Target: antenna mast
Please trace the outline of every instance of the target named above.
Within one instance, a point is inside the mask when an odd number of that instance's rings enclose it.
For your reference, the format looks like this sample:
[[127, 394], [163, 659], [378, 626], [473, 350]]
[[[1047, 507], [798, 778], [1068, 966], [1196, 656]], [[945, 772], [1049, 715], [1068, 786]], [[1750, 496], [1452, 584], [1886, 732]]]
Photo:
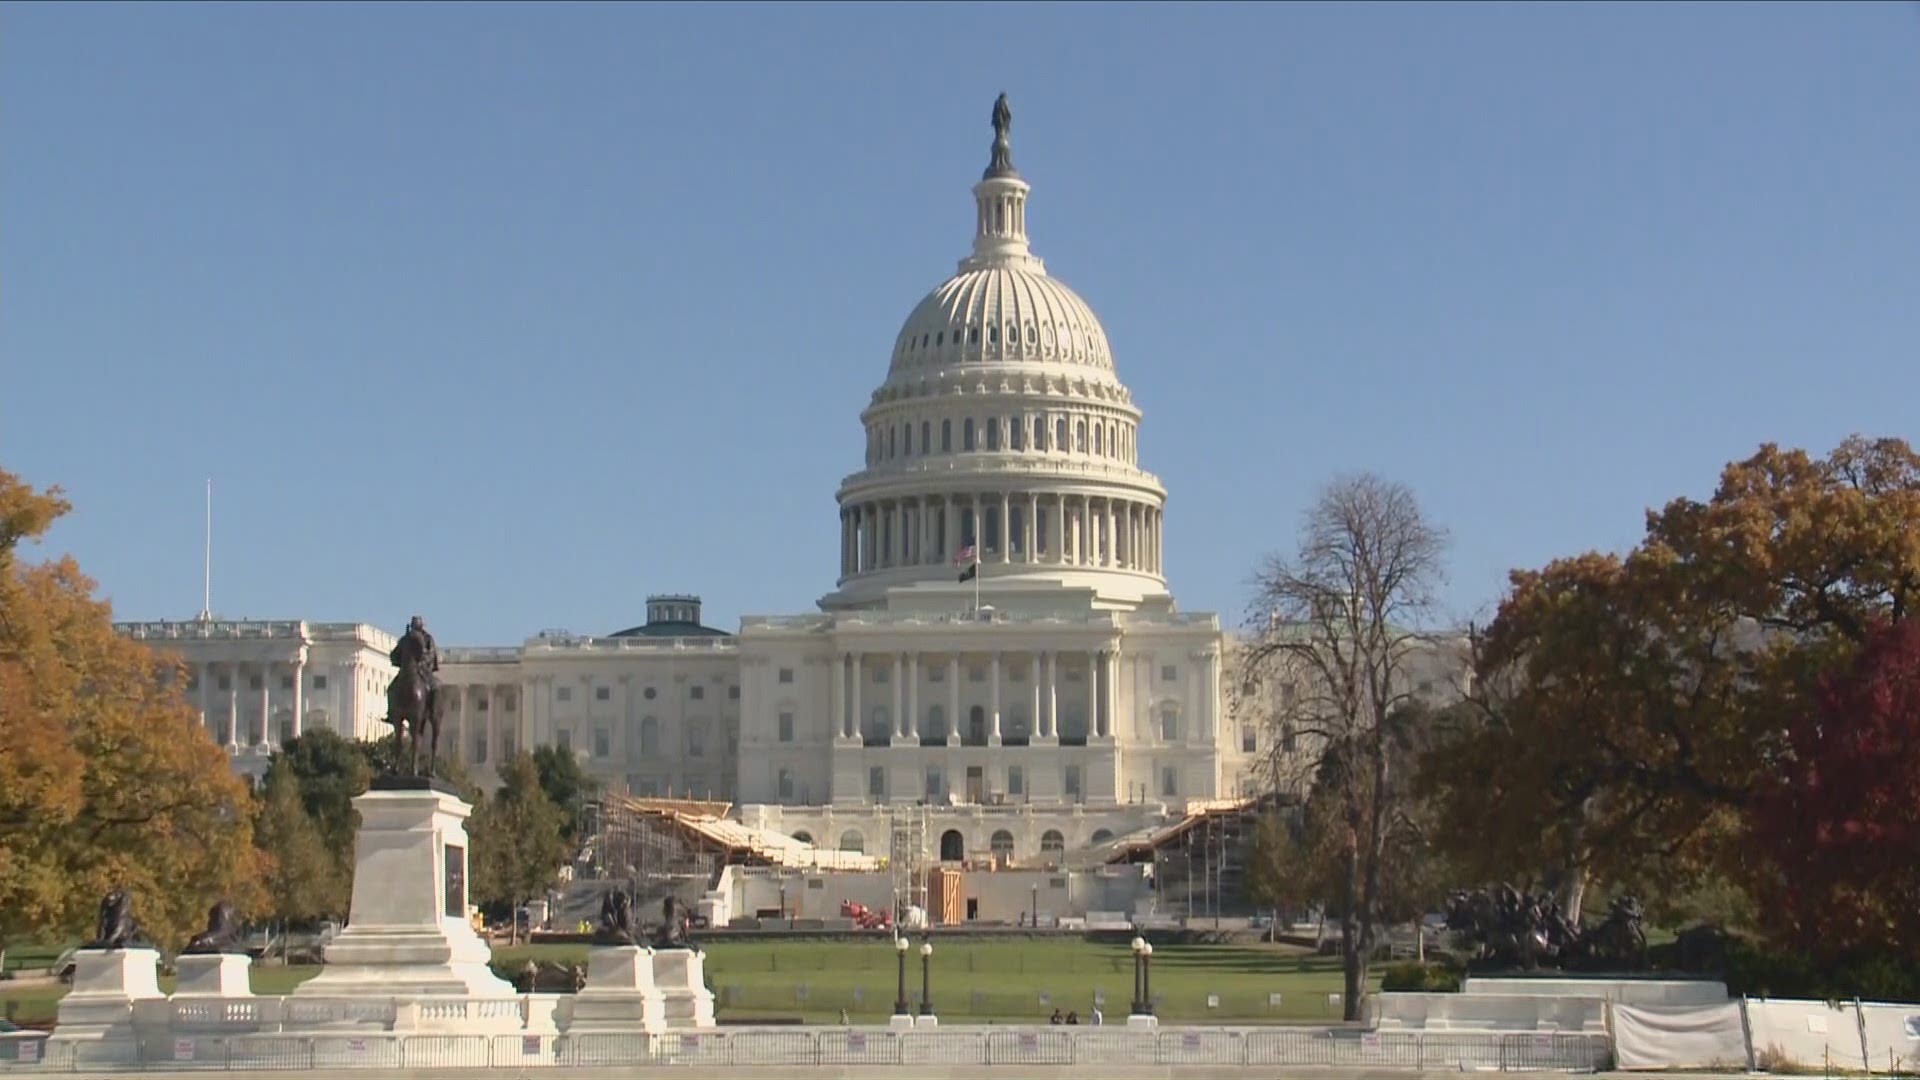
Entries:
[[203, 607], [198, 617], [201, 622], [211, 622], [211, 492], [212, 482], [210, 478], [206, 480], [205, 497], [205, 522], [203, 570]]

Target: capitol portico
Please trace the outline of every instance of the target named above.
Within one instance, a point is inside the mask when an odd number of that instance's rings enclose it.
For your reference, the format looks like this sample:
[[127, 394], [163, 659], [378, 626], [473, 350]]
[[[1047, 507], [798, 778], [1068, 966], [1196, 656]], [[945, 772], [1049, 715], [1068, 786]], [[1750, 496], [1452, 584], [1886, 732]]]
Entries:
[[[1217, 616], [1178, 612], [1163, 574], [1164, 485], [1141, 467], [1143, 415], [1118, 377], [1112, 348], [1091, 306], [1049, 273], [1029, 245], [1029, 185], [1013, 166], [1009, 116], [998, 108], [988, 169], [973, 187], [974, 241], [955, 272], [915, 306], [895, 338], [886, 375], [861, 413], [865, 461], [838, 485], [839, 568], [817, 614], [744, 617], [736, 634], [703, 626], [697, 596], [649, 597], [646, 623], [605, 637], [547, 633], [514, 647], [442, 649], [449, 705], [443, 737], [482, 779], [517, 748], [568, 746], [598, 778], [641, 795], [687, 794], [729, 800], [743, 822], [827, 845], [882, 853], [910, 814], [942, 859], [991, 855], [1026, 863], [1059, 862], [1065, 852], [1156, 825], [1198, 803], [1238, 794], [1261, 750], [1259, 732], [1231, 721], [1222, 705], [1224, 635]], [[197, 638], [129, 630], [162, 644], [191, 642], [201, 681], [231, 658], [211, 648], [227, 625], [238, 650], [253, 626], [257, 643], [313, 633], [313, 624], [208, 624]], [[300, 729], [315, 700], [296, 669], [288, 701], [295, 722], [261, 730], [261, 747]], [[236, 706], [215, 694], [204, 699], [208, 724], [231, 743]], [[361, 738], [372, 733], [358, 712], [338, 729]]]

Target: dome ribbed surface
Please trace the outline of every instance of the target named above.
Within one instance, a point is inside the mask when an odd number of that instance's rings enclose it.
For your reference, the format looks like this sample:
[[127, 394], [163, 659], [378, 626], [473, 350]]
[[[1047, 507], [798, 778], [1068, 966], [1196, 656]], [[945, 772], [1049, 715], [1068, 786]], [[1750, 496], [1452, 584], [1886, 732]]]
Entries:
[[1013, 267], [989, 267], [964, 271], [946, 281], [919, 303], [905, 322], [895, 346], [889, 372], [896, 373], [968, 363], [1035, 363], [1073, 365], [1112, 372], [1113, 364], [1104, 330], [1088, 304], [1068, 287], [1043, 273]]

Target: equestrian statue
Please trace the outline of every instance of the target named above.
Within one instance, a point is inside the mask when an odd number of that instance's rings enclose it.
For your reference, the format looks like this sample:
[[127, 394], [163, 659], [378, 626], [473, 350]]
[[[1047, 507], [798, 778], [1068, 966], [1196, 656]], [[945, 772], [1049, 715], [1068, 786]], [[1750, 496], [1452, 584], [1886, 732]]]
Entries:
[[[422, 616], [415, 615], [389, 657], [399, 672], [387, 688], [388, 710], [385, 720], [395, 728], [394, 758], [398, 768], [406, 775], [430, 777], [434, 774], [440, 725], [439, 658], [433, 636], [427, 631]], [[421, 759], [422, 731], [426, 734], [426, 759], [423, 769]]]

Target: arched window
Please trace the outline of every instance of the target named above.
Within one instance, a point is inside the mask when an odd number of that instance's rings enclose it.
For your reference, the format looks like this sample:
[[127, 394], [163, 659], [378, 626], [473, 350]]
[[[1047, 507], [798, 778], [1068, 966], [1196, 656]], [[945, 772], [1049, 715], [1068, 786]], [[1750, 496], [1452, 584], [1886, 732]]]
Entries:
[[897, 456], [898, 452], [898, 429], [897, 425], [890, 425], [888, 431], [888, 443], [887, 456], [890, 458]]
[[993, 833], [990, 839], [990, 853], [996, 860], [1005, 861], [1012, 859], [1014, 851], [1014, 838], [1010, 831], [1002, 829]]
[[838, 847], [842, 852], [864, 853], [864, 838], [861, 832], [857, 830], [847, 830], [841, 835]]
[[1095, 455], [1101, 455], [1104, 453], [1103, 449], [1103, 428], [1100, 426], [1096, 426], [1093, 435], [1093, 451]]
[[1113, 837], [1113, 833], [1109, 830], [1105, 829], [1097, 829], [1091, 836], [1090, 840], [1092, 844], [1097, 845], [1110, 841]]
[[1036, 451], [1043, 451], [1047, 449], [1046, 430], [1046, 423], [1044, 417], [1035, 417], [1033, 423], [1033, 437], [1032, 448]]
[[793, 834], [792, 838], [796, 841], [805, 844], [812, 845], [814, 841], [810, 833], [803, 830]]
[[1075, 428], [1075, 446], [1079, 453], [1086, 453], [1088, 448], [1088, 436], [1086, 420], [1082, 419], [1077, 422]]
[[923, 741], [936, 742], [943, 742], [947, 735], [945, 714], [942, 705], [934, 704], [929, 709], [927, 719], [927, 727], [924, 734]]
[[1180, 740], [1180, 731], [1179, 716], [1175, 707], [1171, 705], [1163, 706], [1161, 714], [1161, 737], [1163, 741], [1174, 742]]
[[1059, 857], [1064, 851], [1064, 836], [1059, 830], [1049, 829], [1044, 832], [1040, 841], [1040, 849], [1043, 857]]
[[991, 418], [984, 422], [986, 450], [998, 450], [1000, 441], [1000, 423], [998, 419]]
[[1016, 451], [1022, 450], [1025, 439], [1026, 425], [1024, 420], [1016, 417], [1012, 421], [1009, 427], [1009, 449]]
[[890, 718], [888, 708], [884, 705], [875, 705], [871, 710], [867, 736], [868, 741], [884, 741], [889, 738], [891, 731]]
[[1068, 421], [1064, 418], [1057, 420], [1056, 429], [1056, 436], [1053, 449], [1064, 451], [1069, 449], [1070, 445], [1068, 435]]
[[640, 753], [644, 756], [657, 756], [659, 751], [659, 725], [657, 719], [651, 716], [647, 716], [640, 721]]
[[963, 835], [957, 830], [946, 830], [940, 838], [940, 859], [944, 862], [956, 862], [963, 861], [965, 857], [965, 843]]
[[986, 745], [987, 739], [987, 731], [984, 707], [976, 705], [969, 710], [968, 727], [965, 740], [971, 745], [980, 746]]
[[942, 421], [941, 432], [941, 450], [949, 453], [952, 449], [952, 424], [950, 419], [946, 419]]
[[931, 452], [931, 430], [930, 421], [923, 420], [921, 424], [920, 433], [920, 440], [921, 450], [923, 454]]
[[902, 444], [903, 456], [911, 456], [913, 452], [913, 431], [911, 422], [902, 425]]
[[963, 450], [970, 451], [975, 449], [976, 442], [975, 431], [975, 424], [973, 418], [966, 418], [963, 422]]

